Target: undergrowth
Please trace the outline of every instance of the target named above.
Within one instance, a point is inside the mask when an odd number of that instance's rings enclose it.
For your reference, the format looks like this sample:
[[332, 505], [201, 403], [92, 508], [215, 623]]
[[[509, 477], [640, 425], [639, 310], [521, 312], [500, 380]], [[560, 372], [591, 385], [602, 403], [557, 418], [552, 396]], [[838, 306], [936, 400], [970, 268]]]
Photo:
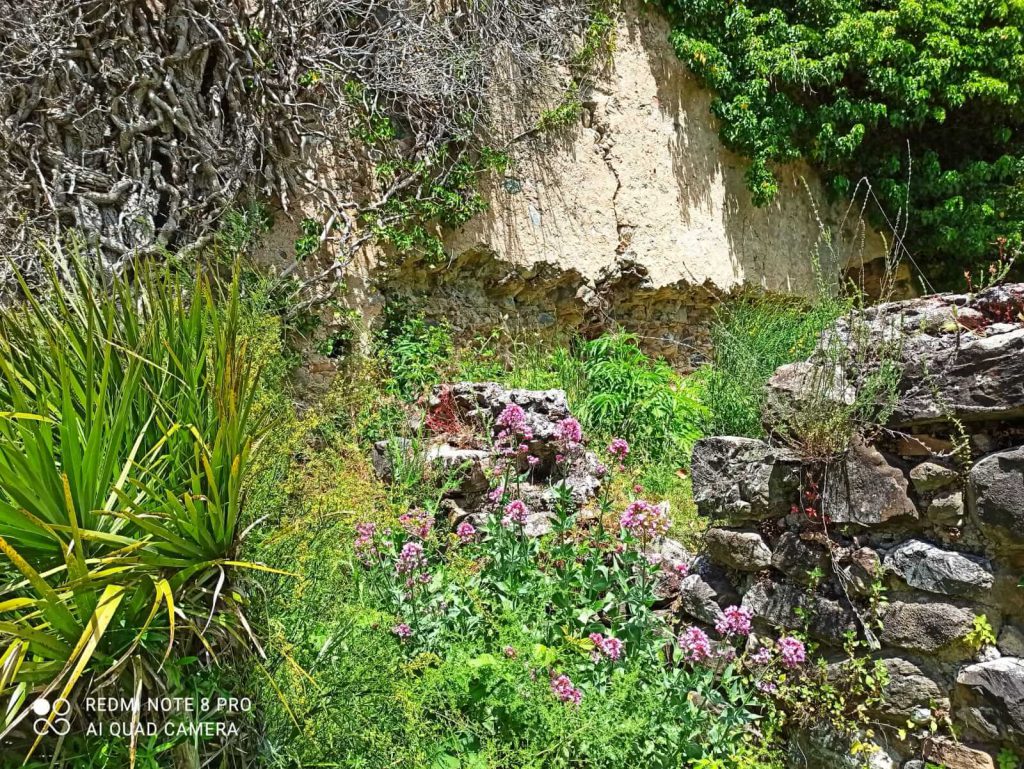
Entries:
[[[754, 693], [733, 674], [700, 667], [663, 676], [653, 631], [654, 614], [628, 612], [616, 634], [627, 644], [623, 665], [598, 666], [590, 683], [592, 640], [567, 636], [566, 622], [592, 626], [598, 619], [593, 606], [575, 593], [587, 584], [562, 573], [545, 574], [544, 563], [555, 563], [566, 546], [585, 557], [588, 546], [555, 539], [531, 546], [497, 527], [504, 554], [493, 552], [505, 575], [488, 577], [474, 564], [473, 551], [446, 546], [455, 535], [441, 527], [427, 537], [444, 565], [417, 602], [423, 612], [417, 621], [382, 596], [398, 595], [360, 565], [353, 532], [372, 529], [383, 539], [411, 524], [398, 517], [408, 509], [435, 509], [443, 478], [397, 494], [374, 478], [362, 432], [367, 416], [364, 404], [378, 396], [379, 381], [356, 370], [287, 429], [291, 457], [285, 475], [267, 477], [277, 496], [265, 524], [247, 540], [246, 555], [292, 573], [257, 575], [256, 614], [265, 631], [268, 659], [247, 667], [246, 684], [258, 705], [250, 730], [264, 765], [272, 767], [498, 767], [675, 765], [684, 760], [706, 767], [778, 767], [769, 750], [745, 746], [744, 724], [752, 724]], [[553, 697], [547, 670], [556, 664], [586, 693], [577, 707]], [[604, 589], [625, 590], [639, 602], [654, 583], [640, 576], [615, 588], [621, 576], [611, 571]], [[609, 484], [609, 504], [626, 505], [633, 472], [623, 467], [623, 478]], [[404, 641], [392, 629], [406, 620], [424, 639]], [[694, 690], [716, 707], [698, 707]], [[562, 606], [561, 614], [549, 615], [550, 606]], [[577, 513], [565, 506], [566, 523]], [[492, 589], [506, 596], [495, 604]]]
[[851, 307], [849, 301], [825, 295], [813, 302], [787, 297], [744, 296], [721, 306], [712, 329], [713, 355], [711, 363], [697, 373], [705, 417], [702, 426], [704, 434], [764, 437], [763, 415], [765, 400], [765, 385], [778, 367], [784, 364], [807, 359], [814, 350], [822, 333]]

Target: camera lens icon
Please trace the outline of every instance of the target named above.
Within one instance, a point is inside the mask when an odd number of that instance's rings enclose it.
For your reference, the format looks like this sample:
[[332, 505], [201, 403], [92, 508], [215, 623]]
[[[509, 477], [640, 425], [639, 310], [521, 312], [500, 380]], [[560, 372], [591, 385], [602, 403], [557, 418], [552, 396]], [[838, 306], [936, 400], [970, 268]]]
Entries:
[[41, 697], [34, 701], [31, 706], [31, 710], [36, 717], [33, 722], [33, 730], [36, 735], [53, 734], [63, 737], [69, 733], [71, 726], [69, 716], [71, 709], [70, 703], [65, 698], [57, 698], [53, 702]]

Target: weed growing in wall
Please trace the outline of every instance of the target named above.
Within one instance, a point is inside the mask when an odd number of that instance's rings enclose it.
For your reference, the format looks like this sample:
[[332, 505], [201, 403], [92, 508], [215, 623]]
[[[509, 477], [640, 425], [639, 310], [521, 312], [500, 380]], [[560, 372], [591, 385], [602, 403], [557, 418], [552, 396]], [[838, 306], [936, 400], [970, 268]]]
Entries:
[[779, 296], [744, 296], [721, 305], [711, 331], [713, 348], [712, 363], [694, 374], [700, 384], [700, 398], [706, 409], [703, 430], [705, 434], [762, 437], [766, 434], [762, 421], [766, 394], [765, 386], [776, 369], [783, 364], [807, 359], [814, 350], [823, 331], [850, 308], [848, 302], [826, 294], [814, 302]]

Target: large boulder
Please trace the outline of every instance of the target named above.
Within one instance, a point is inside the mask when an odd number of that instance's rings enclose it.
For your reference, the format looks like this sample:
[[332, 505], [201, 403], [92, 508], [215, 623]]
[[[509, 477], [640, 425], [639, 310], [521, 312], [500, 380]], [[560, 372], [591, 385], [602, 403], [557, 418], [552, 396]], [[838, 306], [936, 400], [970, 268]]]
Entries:
[[996, 769], [995, 762], [990, 754], [945, 737], [931, 737], [925, 740], [922, 751], [924, 761], [921, 765], [921, 769], [928, 767], [944, 767], [944, 769]]
[[444, 398], [452, 397], [460, 418], [478, 429], [490, 429], [495, 436], [501, 429], [497, 424], [497, 419], [507, 406], [514, 403], [522, 408], [525, 413], [526, 422], [533, 434], [533, 440], [539, 443], [547, 443], [556, 439], [558, 423], [571, 415], [565, 392], [559, 389], [543, 390], [509, 389], [496, 382], [459, 382], [435, 386], [428, 404], [428, 409], [434, 409], [441, 405]]
[[916, 652], [933, 654], [942, 651], [953, 651], [973, 628], [974, 614], [969, 610], [941, 602], [915, 602], [895, 601], [888, 606], [882, 617], [881, 641], [883, 645]]
[[716, 562], [728, 568], [743, 571], [759, 571], [770, 566], [772, 559], [772, 553], [758, 532], [741, 531], [719, 528], [711, 528], [704, 534], [704, 545], [710, 557]]
[[810, 592], [803, 586], [765, 580], [761, 580], [751, 587], [743, 598], [742, 606], [750, 610], [756, 621], [782, 631], [801, 629], [806, 625], [810, 634], [821, 641], [836, 646], [841, 646], [849, 632], [858, 630], [858, 624], [852, 611], [838, 601]]
[[886, 672], [887, 680], [883, 687], [881, 695], [869, 708], [870, 714], [879, 720], [899, 728], [906, 727], [908, 721], [914, 723], [924, 723], [932, 721], [935, 710], [948, 710], [949, 702], [942, 687], [923, 672], [919, 667], [907, 660], [897, 657], [890, 657], [880, 661]]
[[970, 471], [968, 490], [968, 504], [973, 517], [983, 534], [992, 539], [1001, 550], [1024, 550], [1024, 446], [990, 455], [979, 461]]
[[692, 456], [692, 475], [694, 499], [700, 514], [731, 523], [736, 523], [786, 516], [800, 488], [801, 462], [796, 455], [786, 450], [768, 446], [765, 442], [755, 439], [736, 437], [712, 437], [699, 440], [695, 445]]
[[[1019, 318], [1024, 305], [1024, 283], [992, 287], [976, 294], [944, 294], [873, 306], [850, 318], [841, 318], [823, 343], [853, 349], [852, 363], [866, 357], [855, 352], [893, 348], [901, 371], [898, 400], [889, 422], [890, 426], [906, 426], [948, 421], [952, 417], [965, 421], [1024, 416], [1024, 325]], [[849, 371], [852, 380], [865, 372]]]
[[902, 543], [889, 552], [884, 559], [885, 568], [898, 576], [911, 587], [930, 592], [947, 595], [969, 597], [992, 588], [994, 579], [990, 564], [984, 559], [942, 549], [921, 540], [913, 539]]
[[920, 516], [909, 496], [907, 480], [899, 469], [890, 465], [883, 455], [875, 448], [855, 438], [842, 461], [834, 464], [826, 470], [822, 494], [822, 512], [832, 523], [851, 524], [861, 527], [873, 527], [895, 521], [914, 521]]
[[1018, 745], [1024, 745], [1024, 660], [1012, 657], [1002, 657], [997, 659], [968, 666], [958, 674], [956, 695], [958, 715], [983, 739], [1010, 741]]

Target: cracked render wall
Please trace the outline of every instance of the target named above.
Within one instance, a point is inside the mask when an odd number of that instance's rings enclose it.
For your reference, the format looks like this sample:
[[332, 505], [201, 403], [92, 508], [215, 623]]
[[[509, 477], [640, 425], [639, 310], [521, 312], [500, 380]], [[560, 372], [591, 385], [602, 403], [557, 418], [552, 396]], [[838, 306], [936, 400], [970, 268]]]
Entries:
[[[617, 21], [612, 55], [585, 90], [582, 114], [577, 124], [546, 133], [533, 130], [542, 109], [557, 105], [570, 81], [550, 83], [546, 103], [527, 103], [520, 93], [495, 93], [491, 100], [499, 136], [516, 137], [507, 146], [513, 163], [506, 175], [483, 182], [489, 209], [456, 231], [443, 233], [450, 261], [436, 268], [410, 257], [383, 260], [373, 246], [363, 250], [347, 271], [348, 299], [370, 325], [385, 302], [403, 304], [435, 320], [445, 320], [465, 339], [500, 327], [552, 337], [573, 330], [594, 333], [618, 324], [638, 334], [648, 352], [664, 356], [683, 369], [700, 364], [706, 351], [709, 320], [723, 295], [752, 288], [812, 296], [818, 288], [818, 274], [830, 282], [847, 266], [877, 265], [886, 248], [882, 237], [861, 223], [856, 207], [828, 203], [820, 180], [809, 166], [797, 163], [780, 169], [781, 189], [776, 201], [763, 209], [753, 205], [743, 179], [748, 163], [722, 146], [710, 107], [712, 98], [670, 48], [667, 21], [635, 0], [624, 0]], [[282, 221], [272, 232], [260, 258], [283, 269], [292, 257], [296, 223]], [[822, 228], [832, 233], [832, 248], [822, 245]], [[345, 175], [340, 167], [324, 173]]]
[[[430, 316], [447, 319], [468, 335], [503, 322], [535, 331], [605, 328], [614, 321], [638, 333], [648, 350], [686, 366], [700, 362], [711, 308], [722, 294], [750, 287], [809, 295], [817, 291], [814, 258], [818, 257], [825, 280], [833, 280], [841, 268], [884, 255], [883, 239], [860, 225], [856, 211], [826, 203], [821, 183], [810, 168], [800, 163], [780, 169], [782, 184], [778, 200], [765, 208], [755, 208], [743, 181], [746, 161], [723, 148], [710, 110], [711, 96], [676, 56], [667, 40], [669, 28], [662, 16], [627, 1], [618, 20], [612, 58], [585, 95], [580, 123], [562, 130], [535, 134], [511, 145], [513, 165], [505, 177], [491, 180], [485, 190], [491, 209], [446, 238], [451, 261], [439, 270], [410, 262], [385, 279], [383, 293], [396, 301], [415, 301]], [[541, 105], [514, 115], [515, 96], [496, 95], [509, 103], [506, 130], [516, 136], [535, 123]], [[822, 225], [836, 234], [834, 253], [823, 247], [820, 237]], [[558, 99], [560, 87], [551, 87], [551, 99]]]

